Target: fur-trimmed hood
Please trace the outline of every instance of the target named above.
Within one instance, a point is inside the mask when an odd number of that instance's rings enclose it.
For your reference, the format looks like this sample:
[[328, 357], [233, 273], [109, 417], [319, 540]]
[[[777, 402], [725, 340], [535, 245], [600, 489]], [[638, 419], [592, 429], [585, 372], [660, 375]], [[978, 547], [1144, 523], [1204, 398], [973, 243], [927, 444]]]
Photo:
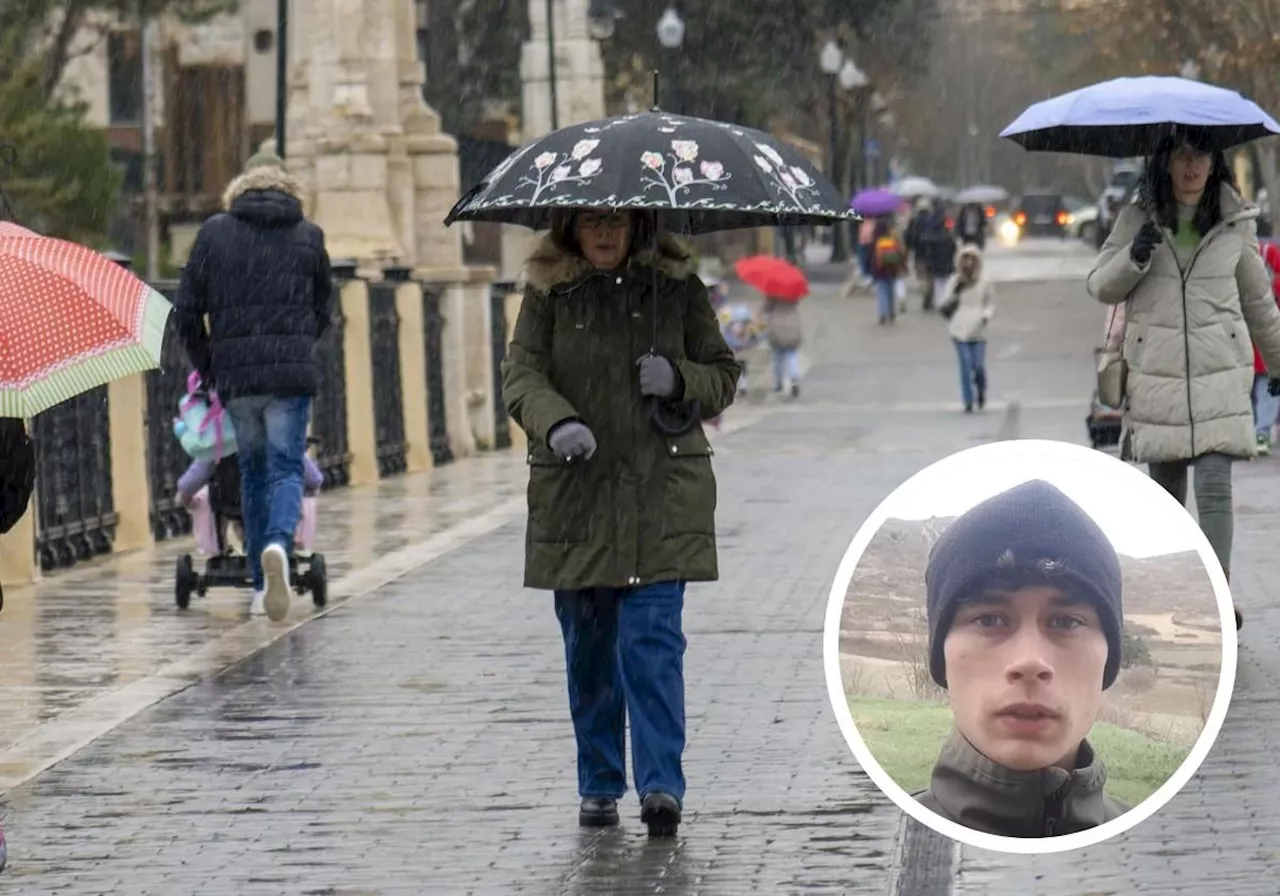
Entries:
[[980, 279], [982, 275], [984, 262], [983, 253], [976, 245], [970, 244], [963, 244], [958, 249], [955, 256], [955, 265], [957, 272], [960, 271], [962, 261], [969, 256], [976, 260], [975, 279]]
[[222, 196], [223, 209], [229, 210], [236, 199], [251, 191], [274, 191], [286, 194], [301, 203], [303, 198], [304, 190], [299, 180], [286, 170], [268, 165], [263, 165], [244, 172], [229, 183]]
[[[524, 273], [525, 282], [536, 291], [544, 293], [561, 284], [574, 283], [596, 270], [583, 256], [569, 252], [558, 246], [550, 235], [545, 235], [526, 261]], [[648, 247], [633, 254], [626, 265], [656, 266], [657, 270], [672, 280], [685, 280], [696, 273], [696, 263], [688, 243], [669, 233], [663, 233], [659, 236], [657, 248]]]

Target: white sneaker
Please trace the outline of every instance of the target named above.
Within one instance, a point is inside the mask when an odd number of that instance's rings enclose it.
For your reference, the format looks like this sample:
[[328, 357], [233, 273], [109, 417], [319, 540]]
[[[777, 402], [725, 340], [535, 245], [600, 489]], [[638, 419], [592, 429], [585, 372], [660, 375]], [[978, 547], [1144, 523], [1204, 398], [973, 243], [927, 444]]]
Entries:
[[266, 614], [271, 621], [283, 620], [289, 610], [290, 596], [289, 565], [288, 558], [282, 546], [278, 544], [271, 544], [262, 552], [261, 561], [266, 583], [266, 588], [264, 601]]
[[264, 603], [265, 594], [265, 590], [254, 590], [249, 608], [249, 616], [261, 616], [266, 614]]

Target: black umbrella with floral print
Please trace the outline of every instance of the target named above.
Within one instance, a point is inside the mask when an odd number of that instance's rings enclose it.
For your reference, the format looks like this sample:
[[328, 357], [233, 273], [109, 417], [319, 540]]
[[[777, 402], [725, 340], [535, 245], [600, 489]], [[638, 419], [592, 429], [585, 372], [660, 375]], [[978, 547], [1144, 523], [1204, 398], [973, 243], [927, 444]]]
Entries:
[[444, 223], [460, 220], [500, 222], [545, 229], [555, 208], [643, 209], [659, 212], [663, 228], [689, 234], [777, 225], [830, 225], [842, 220], [859, 221], [845, 196], [798, 151], [765, 133], [738, 125], [654, 111], [600, 120], [562, 128], [513, 152], [454, 206]]

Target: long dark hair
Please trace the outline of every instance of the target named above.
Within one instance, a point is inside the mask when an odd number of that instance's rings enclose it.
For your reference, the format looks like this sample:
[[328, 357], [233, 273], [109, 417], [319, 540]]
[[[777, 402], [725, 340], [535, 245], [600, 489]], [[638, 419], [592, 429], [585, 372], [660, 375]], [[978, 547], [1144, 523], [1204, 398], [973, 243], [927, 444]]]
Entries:
[[1148, 158], [1137, 193], [1139, 207], [1155, 217], [1162, 226], [1175, 231], [1178, 227], [1177, 203], [1174, 195], [1170, 167], [1172, 155], [1184, 144], [1200, 152], [1209, 152], [1211, 156], [1211, 169], [1192, 220], [1193, 225], [1202, 238], [1221, 220], [1220, 193], [1224, 185], [1238, 190], [1235, 177], [1222, 150], [1211, 149], [1207, 134], [1199, 130], [1189, 130], [1163, 140], [1153, 155]]

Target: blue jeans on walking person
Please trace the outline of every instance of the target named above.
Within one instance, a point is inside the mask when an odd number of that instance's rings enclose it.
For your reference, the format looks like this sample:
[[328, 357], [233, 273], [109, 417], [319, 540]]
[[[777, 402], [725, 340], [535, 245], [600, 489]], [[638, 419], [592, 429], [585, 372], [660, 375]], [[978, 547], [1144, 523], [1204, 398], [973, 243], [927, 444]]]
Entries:
[[982, 341], [965, 341], [953, 340], [957, 350], [962, 396], [966, 409], [971, 408], [975, 400], [975, 386], [980, 397], [985, 401], [986, 384], [985, 353], [986, 343]]
[[791, 349], [771, 348], [771, 353], [774, 379], [775, 391], [782, 391], [787, 382], [796, 385], [800, 382], [799, 349]]
[[859, 270], [863, 277], [868, 279], [872, 278], [871, 267], [873, 243], [860, 243], [856, 249], [856, 254]]
[[1280, 411], [1280, 396], [1273, 396], [1269, 394], [1268, 388], [1269, 374], [1263, 373], [1255, 375], [1252, 394], [1254, 414], [1255, 432], [1258, 439], [1270, 440], [1273, 426]]
[[890, 278], [879, 278], [875, 282], [878, 316], [881, 321], [895, 318], [896, 279]]
[[579, 796], [618, 799], [626, 792], [625, 734], [628, 717], [630, 721], [634, 783], [640, 799], [654, 792], [666, 793], [683, 802], [685, 785], [682, 763], [686, 728], [683, 660], [686, 644], [682, 629], [684, 582], [665, 582], [631, 588], [601, 588], [555, 592], [555, 611], [564, 636], [569, 703], [578, 749]]
[[232, 399], [225, 405], [235, 431], [242, 488], [242, 508], [247, 554], [249, 558], [254, 590], [262, 590], [265, 584], [261, 559], [262, 551], [272, 543], [280, 544], [288, 555], [293, 551], [293, 537], [297, 527], [302, 505], [304, 464], [311, 399], [307, 397], [246, 396]]

